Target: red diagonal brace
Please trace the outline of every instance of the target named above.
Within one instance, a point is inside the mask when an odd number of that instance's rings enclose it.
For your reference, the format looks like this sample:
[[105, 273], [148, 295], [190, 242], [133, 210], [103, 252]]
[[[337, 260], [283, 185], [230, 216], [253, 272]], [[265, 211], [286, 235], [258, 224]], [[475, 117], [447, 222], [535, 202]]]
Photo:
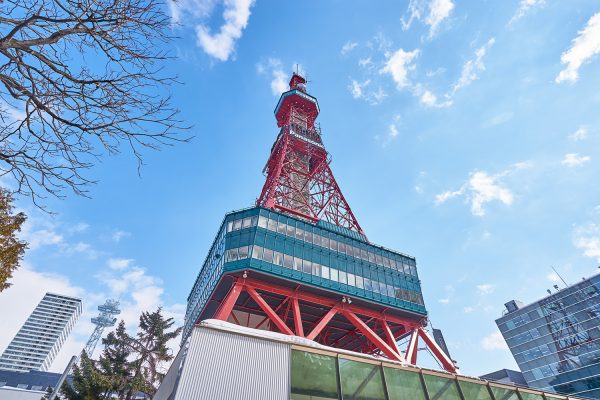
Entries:
[[252, 287], [246, 287], [246, 290], [249, 294], [259, 306], [267, 315], [271, 320], [278, 328], [282, 333], [290, 335], [295, 335], [291, 330], [270, 306], [266, 302]]
[[380, 323], [383, 329], [385, 335], [386, 341], [391, 348], [400, 356], [400, 361], [404, 361], [404, 358], [398, 347], [397, 343], [393, 334], [388, 324], [385, 319], [380, 319]]
[[405, 359], [411, 364], [414, 365], [416, 364], [418, 347], [418, 340], [419, 336], [418, 332], [419, 328], [415, 328], [410, 335], [405, 355]]
[[375, 345], [389, 358], [394, 360], [401, 361], [402, 357], [397, 353], [384, 341], [374, 332], [357, 316], [353, 313], [347, 310], [342, 309], [342, 314], [370, 341]]
[[304, 337], [304, 333], [301, 315], [299, 305], [298, 299], [296, 298], [292, 298], [292, 307], [294, 318], [295, 332], [297, 336]]
[[313, 329], [306, 338], [312, 340], [314, 340], [319, 334], [323, 329], [335, 315], [337, 311], [336, 307], [332, 307], [321, 319], [319, 322]]
[[226, 321], [231, 313], [236, 302], [243, 289], [243, 284], [238, 280], [233, 286], [228, 294], [221, 304], [219, 309], [214, 318], [221, 320]]
[[419, 335], [432, 352], [435, 357], [441, 362], [443, 368], [447, 371], [453, 373], [458, 373], [458, 370], [454, 364], [454, 363], [440, 347], [428, 334], [423, 328], [418, 328], [418, 333]]

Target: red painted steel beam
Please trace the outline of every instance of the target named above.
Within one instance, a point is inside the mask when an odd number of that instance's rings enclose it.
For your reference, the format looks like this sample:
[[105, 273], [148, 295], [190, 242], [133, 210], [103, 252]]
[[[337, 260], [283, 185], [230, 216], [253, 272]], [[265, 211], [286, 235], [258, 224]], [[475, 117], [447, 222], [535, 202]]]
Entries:
[[270, 319], [278, 328], [282, 333], [290, 335], [295, 335], [289, 328], [281, 319], [278, 315], [266, 302], [256, 291], [252, 286], [246, 286], [245, 289], [254, 300]]
[[[296, 289], [286, 288], [281, 286], [250, 278], [245, 279], [246, 285], [248, 285], [258, 289], [287, 297], [292, 297], [296, 296], [298, 300], [315, 303], [323, 306], [332, 307], [336, 306], [338, 304], [339, 300], [314, 294], [297, 291]], [[366, 307], [350, 304], [345, 306], [346, 309], [354, 313], [369, 317], [386, 320], [404, 326], [413, 326], [419, 322], [412, 320], [390, 315], [375, 311]]]
[[313, 329], [306, 337], [307, 339], [314, 340], [319, 334], [323, 329], [335, 315], [338, 311], [336, 307], [332, 307], [321, 319], [318, 323]]
[[387, 322], [383, 319], [379, 321], [383, 329], [386, 341], [391, 348], [400, 356], [400, 361], [404, 361], [404, 358], [398, 347], [397, 343], [393, 334]]
[[412, 365], [416, 365], [417, 358], [418, 344], [419, 332], [418, 334], [419, 328], [413, 330], [409, 339], [405, 355], [405, 359]]
[[429, 335], [422, 327], [417, 329], [418, 334], [429, 348], [432, 352], [435, 357], [439, 360], [445, 370], [452, 373], [458, 373], [458, 370], [454, 363], [441, 348]]
[[384, 341], [376, 334], [357, 316], [352, 312], [346, 309], [342, 309], [341, 311], [344, 316], [365, 336], [383, 352], [389, 358], [394, 360], [401, 361], [402, 357], [397, 353]]
[[292, 306], [294, 321], [295, 328], [295, 332], [297, 336], [304, 337], [304, 333], [301, 314], [298, 299], [296, 298], [292, 298]]
[[226, 321], [230, 314], [237, 300], [243, 289], [243, 284], [238, 280], [232, 287], [230, 291], [222, 303], [214, 318], [221, 320]]

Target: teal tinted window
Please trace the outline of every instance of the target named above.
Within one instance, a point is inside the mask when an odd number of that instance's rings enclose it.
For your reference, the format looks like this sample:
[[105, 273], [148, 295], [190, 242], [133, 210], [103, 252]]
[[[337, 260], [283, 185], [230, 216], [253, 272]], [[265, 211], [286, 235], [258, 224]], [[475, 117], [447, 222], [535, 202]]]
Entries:
[[426, 388], [429, 395], [429, 400], [462, 400], [459, 394], [456, 384], [455, 380], [444, 377], [437, 376], [433, 375], [423, 374], [424, 379]]
[[501, 387], [491, 386], [491, 390], [496, 400], [519, 400], [518, 396], [515, 390], [508, 389], [502, 388]]
[[341, 387], [344, 400], [386, 400], [385, 390], [383, 382], [383, 378], [380, 365], [371, 364], [343, 359], [339, 359], [339, 368]]
[[480, 383], [482, 384], [477, 383], [462, 381], [459, 380], [459, 385], [461, 389], [464, 396], [465, 400], [492, 400], [486, 384], [485, 382]]
[[321, 400], [338, 399], [338, 393], [336, 373], [336, 358], [329, 356], [295, 350], [292, 350], [291, 377], [291, 400]]
[[426, 400], [424, 393], [423, 388], [419, 374], [415, 372], [385, 367], [383, 369], [390, 399], [399, 400]]

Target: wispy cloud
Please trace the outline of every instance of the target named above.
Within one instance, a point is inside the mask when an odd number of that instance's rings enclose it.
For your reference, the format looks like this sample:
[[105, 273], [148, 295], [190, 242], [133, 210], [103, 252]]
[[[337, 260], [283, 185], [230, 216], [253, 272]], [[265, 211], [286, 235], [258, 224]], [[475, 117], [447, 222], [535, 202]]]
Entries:
[[492, 294], [495, 290], [495, 285], [486, 283], [487, 284], [481, 284], [476, 286], [477, 290], [480, 295], [487, 295]]
[[542, 6], [545, 4], [545, 0], [521, 0], [517, 9], [513, 16], [510, 20], [508, 24], [510, 26], [526, 15], [532, 9], [536, 7]]
[[505, 341], [500, 332], [494, 332], [484, 337], [480, 342], [481, 346], [484, 350], [492, 351], [495, 350], [502, 350], [509, 349]]
[[363, 82], [362, 83], [357, 81], [358, 80], [351, 79], [351, 83], [348, 87], [354, 99], [359, 99], [364, 97], [364, 89], [369, 85], [370, 81], [369, 79], [368, 79]]
[[585, 256], [596, 259], [597, 262], [600, 263], [600, 225], [595, 223], [590, 223], [580, 226], [575, 226], [573, 233], [573, 243], [576, 248], [583, 250]]
[[514, 196], [511, 190], [505, 186], [502, 180], [506, 177], [521, 169], [528, 168], [531, 164], [527, 162], [513, 164], [509, 169], [496, 174], [491, 174], [485, 171], [481, 171], [477, 170], [470, 173], [466, 182], [457, 190], [446, 191], [437, 195], [435, 199], [435, 204], [440, 205], [453, 198], [464, 196], [467, 202], [469, 202], [471, 207], [471, 213], [476, 216], [483, 216], [486, 214], [485, 205], [493, 201], [498, 201], [505, 205], [510, 206], [514, 200]]
[[576, 82], [579, 77], [579, 69], [584, 63], [590, 61], [596, 54], [600, 53], [600, 12], [592, 16], [588, 21], [583, 30], [579, 31], [577, 37], [573, 39], [571, 47], [561, 55], [561, 63], [566, 66], [558, 75], [555, 79], [556, 83], [566, 82]]
[[585, 126], [580, 126], [577, 130], [570, 134], [569, 134], [568, 138], [573, 141], [580, 141], [586, 139], [588, 136], [588, 128]]
[[581, 156], [577, 153], [567, 153], [561, 163], [561, 164], [571, 168], [580, 166], [592, 160], [590, 156]]
[[355, 49], [358, 45], [358, 43], [356, 42], [347, 41], [342, 47], [340, 51], [341, 54], [344, 55], [348, 54], [350, 52]]
[[210, 56], [221, 61], [227, 61], [231, 56], [235, 48], [235, 43], [242, 35], [243, 31], [247, 26], [254, 0], [224, 0], [223, 24], [217, 33], [212, 34], [210, 28], [203, 24], [196, 25], [196, 36], [198, 45]]
[[474, 81], [478, 79], [478, 73], [485, 71], [485, 66], [483, 59], [486, 54], [495, 42], [495, 38], [490, 38], [487, 43], [476, 50], [474, 58], [467, 61], [462, 68], [460, 77], [453, 87], [451, 93], [452, 96], [458, 91], [469, 85]]
[[272, 92], [274, 96], [279, 96], [288, 89], [288, 80], [289, 76], [284, 72], [281, 60], [274, 58], [269, 58], [264, 62], [259, 63], [256, 65], [257, 73], [260, 75], [266, 75], [271, 77], [270, 86]]
[[428, 37], [431, 38], [436, 35], [443, 21], [447, 19], [455, 7], [454, 3], [450, 0], [411, 0], [408, 5], [407, 13], [408, 15], [401, 18], [402, 29], [406, 31], [409, 29], [414, 21], [421, 21], [429, 27]]
[[131, 236], [131, 234], [132, 233], [121, 230], [115, 230], [111, 236], [111, 238], [112, 240], [117, 243], [121, 241], [124, 238]]
[[420, 50], [416, 49], [411, 51], [406, 51], [401, 48], [389, 56], [385, 65], [379, 72], [381, 74], [390, 74], [398, 89], [401, 90], [408, 87], [410, 83], [408, 76], [408, 72], [415, 69], [415, 66], [413, 62], [420, 54]]

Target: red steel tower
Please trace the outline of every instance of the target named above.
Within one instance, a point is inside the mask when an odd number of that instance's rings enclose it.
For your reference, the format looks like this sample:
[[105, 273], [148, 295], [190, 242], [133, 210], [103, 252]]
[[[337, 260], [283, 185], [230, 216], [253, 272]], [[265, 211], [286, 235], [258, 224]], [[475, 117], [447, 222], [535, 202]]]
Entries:
[[[294, 73], [289, 83], [290, 89], [282, 94], [275, 110], [275, 116], [280, 130], [265, 167], [266, 180], [255, 207], [227, 214], [189, 296], [184, 333], [184, 341], [195, 323], [204, 319], [215, 318], [254, 328], [272, 330], [313, 340], [325, 345], [349, 350], [383, 355], [391, 359], [416, 364], [419, 339], [423, 340], [446, 371], [457, 372], [456, 366], [424, 329], [428, 322], [414, 258], [369, 242], [337, 184], [330, 167], [330, 157], [323, 145], [320, 128], [315, 122], [319, 112], [318, 100], [306, 92], [306, 79]], [[408, 338], [407, 350], [401, 352], [397, 343], [401, 338]]]

